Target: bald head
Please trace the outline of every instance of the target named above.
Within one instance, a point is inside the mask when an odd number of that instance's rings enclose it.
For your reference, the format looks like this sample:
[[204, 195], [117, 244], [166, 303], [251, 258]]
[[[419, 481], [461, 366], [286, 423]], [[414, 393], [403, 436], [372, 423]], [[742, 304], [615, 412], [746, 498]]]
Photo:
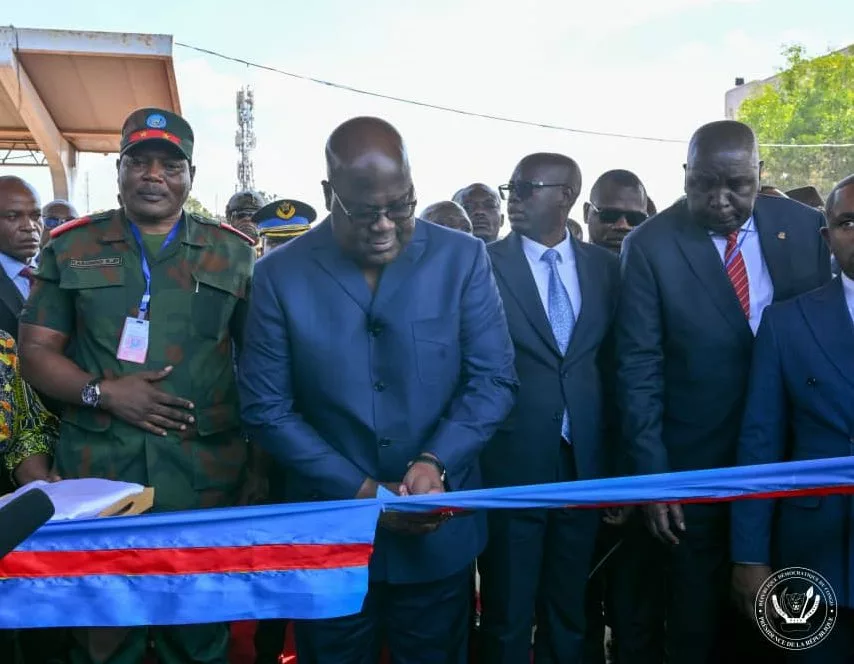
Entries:
[[689, 144], [687, 162], [685, 166], [685, 190], [688, 210], [693, 220], [712, 233], [726, 235], [741, 227], [752, 214], [759, 188], [761, 169], [756, 138], [752, 130], [745, 124], [733, 121], [720, 121], [705, 125], [696, 131]]
[[826, 213], [828, 218], [835, 217], [837, 212], [835, 208], [838, 202], [843, 198], [842, 195], [843, 191], [854, 186], [854, 174], [851, 174], [836, 184], [828, 196], [825, 206]]
[[395, 259], [409, 241], [414, 231], [414, 211], [416, 203], [408, 158], [402, 138], [396, 129], [386, 121], [371, 117], [358, 117], [347, 121], [334, 130], [327, 142], [326, 153], [328, 180], [323, 183], [327, 209], [331, 212], [331, 224], [335, 238], [341, 247], [365, 269], [374, 272]]
[[408, 156], [402, 138], [397, 130], [390, 124], [382, 119], [371, 117], [358, 117], [347, 121], [334, 130], [326, 144], [327, 173], [330, 180], [334, 180], [343, 170], [352, 173], [364, 172], [368, 177], [372, 172], [401, 171], [409, 172]]
[[690, 140], [688, 150], [688, 164], [711, 153], [734, 152], [749, 152], [758, 167], [759, 162], [757, 141], [754, 132], [748, 125], [737, 121], [725, 120], [710, 123], [702, 126], [695, 132]]
[[457, 203], [452, 201], [442, 201], [431, 205], [424, 209], [420, 216], [423, 219], [439, 225], [461, 231], [470, 234], [472, 233], [472, 223], [463, 207]]
[[6, 175], [8, 176], [0, 176], [0, 196], [10, 192], [15, 192], [26, 193], [33, 197], [38, 206], [40, 201], [37, 191], [27, 182], [21, 178], [16, 176]]

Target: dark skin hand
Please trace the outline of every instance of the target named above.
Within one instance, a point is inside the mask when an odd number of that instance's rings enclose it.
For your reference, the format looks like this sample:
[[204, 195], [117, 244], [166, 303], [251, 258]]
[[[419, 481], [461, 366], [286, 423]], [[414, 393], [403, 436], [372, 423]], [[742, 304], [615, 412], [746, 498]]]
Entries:
[[[431, 464], [419, 462], [412, 465], [400, 483], [378, 483], [370, 478], [366, 478], [356, 497], [361, 498], [375, 498], [379, 484], [393, 493], [400, 496], [445, 493], [444, 487], [437, 468]], [[392, 531], [409, 534], [425, 534], [435, 531], [448, 516], [437, 514], [411, 514], [389, 511], [382, 514], [380, 520], [380, 525]]]
[[14, 472], [14, 478], [17, 485], [22, 486], [37, 481], [55, 482], [61, 479], [59, 475], [51, 466], [51, 457], [44, 454], [37, 454], [29, 457], [20, 463], [16, 468]]
[[677, 503], [656, 503], [643, 506], [646, 525], [650, 533], [660, 541], [666, 544], [678, 545], [680, 541], [676, 533], [686, 531], [683, 512], [681, 506]]
[[636, 507], [632, 505], [628, 506], [612, 507], [604, 509], [603, 522], [612, 526], [620, 526], [624, 525], [635, 511]]
[[734, 564], [731, 579], [731, 593], [738, 609], [746, 616], [755, 621], [756, 617], [754, 608], [757, 594], [761, 585], [772, 573], [771, 567], [766, 565], [756, 565]]
[[[184, 430], [195, 420], [188, 411], [195, 407], [190, 401], [167, 393], [160, 389], [156, 384], [171, 374], [172, 366], [158, 371], [146, 371], [115, 379], [104, 380], [101, 384], [101, 408], [131, 424], [158, 436], [165, 436], [168, 430]], [[95, 377], [82, 370], [64, 354], [69, 339], [66, 334], [47, 328], [23, 323], [20, 327], [19, 351], [24, 379], [38, 390], [60, 401], [82, 406], [81, 395], [84, 386]]]

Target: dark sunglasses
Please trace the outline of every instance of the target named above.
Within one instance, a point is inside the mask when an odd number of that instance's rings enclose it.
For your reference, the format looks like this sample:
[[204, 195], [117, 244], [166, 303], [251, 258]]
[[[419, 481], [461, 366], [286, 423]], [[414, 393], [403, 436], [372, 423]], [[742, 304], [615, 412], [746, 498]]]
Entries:
[[[380, 217], [385, 216], [394, 223], [401, 223], [407, 221], [412, 217], [417, 206], [417, 199], [394, 203], [388, 207], [380, 208], [367, 208], [359, 210], [351, 210], [346, 207], [334, 189], [330, 187], [333, 195], [334, 200], [352, 223], [361, 226], [371, 226], [379, 221]], [[414, 196], [414, 189], [410, 191], [409, 196]]]
[[254, 208], [250, 209], [239, 209], [231, 212], [230, 217], [232, 219], [240, 219], [244, 218], [251, 217], [260, 209], [258, 208]]
[[591, 202], [589, 204], [594, 213], [596, 214], [601, 222], [607, 224], [614, 224], [624, 217], [629, 226], [634, 227], [639, 225], [648, 218], [647, 212], [631, 211], [609, 208], [601, 209]]
[[48, 217], [44, 217], [43, 222], [45, 229], [52, 230], [61, 225], [72, 219], [71, 217], [67, 218]]
[[539, 181], [511, 181], [510, 183], [498, 186], [500, 195], [503, 200], [508, 200], [511, 193], [515, 194], [521, 201], [531, 197], [535, 189], [543, 188], [558, 187], [571, 189], [570, 185], [562, 183], [547, 183]]

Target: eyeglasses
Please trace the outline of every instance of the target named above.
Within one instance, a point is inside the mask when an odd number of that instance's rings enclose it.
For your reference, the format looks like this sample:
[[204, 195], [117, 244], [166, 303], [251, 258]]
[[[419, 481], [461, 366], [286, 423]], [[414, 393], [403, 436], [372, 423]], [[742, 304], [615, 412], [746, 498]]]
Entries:
[[43, 217], [43, 223], [46, 230], [52, 230], [57, 227], [73, 219], [73, 217], [64, 218], [52, 217]]
[[539, 181], [511, 181], [510, 183], [498, 186], [500, 195], [503, 200], [509, 199], [511, 193], [514, 193], [519, 199], [524, 200], [532, 196], [535, 189], [543, 188], [558, 187], [565, 188], [571, 190], [571, 186], [563, 183], [547, 183]]
[[613, 208], [605, 208], [601, 209], [591, 202], [589, 204], [592, 210], [598, 217], [601, 222], [607, 224], [614, 224], [624, 217], [629, 226], [634, 227], [639, 225], [648, 218], [647, 212], [637, 211], [630, 211]]
[[[383, 215], [393, 222], [398, 223], [406, 221], [412, 217], [417, 206], [417, 199], [403, 202], [396, 202], [389, 206], [381, 208], [372, 207], [352, 212], [345, 206], [335, 190], [331, 188], [334, 199], [351, 222], [357, 225], [370, 226], [378, 222]], [[411, 190], [409, 196], [415, 192]]]

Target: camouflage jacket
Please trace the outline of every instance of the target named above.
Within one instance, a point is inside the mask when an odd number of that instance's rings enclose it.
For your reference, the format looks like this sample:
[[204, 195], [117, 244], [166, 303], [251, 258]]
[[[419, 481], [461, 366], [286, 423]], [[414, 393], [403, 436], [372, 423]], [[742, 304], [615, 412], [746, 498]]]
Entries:
[[51, 328], [70, 336], [70, 358], [85, 371], [108, 379], [173, 365], [173, 372], [157, 386], [194, 403], [196, 423], [186, 432], [160, 439], [113, 417], [104, 410], [65, 405], [56, 461], [63, 476], [97, 476], [151, 484], [171, 508], [195, 507], [192, 491], [214, 488], [226, 489], [239, 482], [246, 454], [245, 442], [240, 434], [239, 409], [235, 384], [233, 347], [239, 343], [247, 306], [254, 256], [252, 245], [238, 232], [217, 222], [186, 212], [175, 239], [155, 257], [147, 256], [151, 274], [149, 346], [145, 365], [118, 360], [116, 354], [126, 317], [136, 316], [145, 287], [139, 246], [121, 209], [70, 222], [56, 230], [42, 253], [32, 293], [20, 317], [24, 323]]

